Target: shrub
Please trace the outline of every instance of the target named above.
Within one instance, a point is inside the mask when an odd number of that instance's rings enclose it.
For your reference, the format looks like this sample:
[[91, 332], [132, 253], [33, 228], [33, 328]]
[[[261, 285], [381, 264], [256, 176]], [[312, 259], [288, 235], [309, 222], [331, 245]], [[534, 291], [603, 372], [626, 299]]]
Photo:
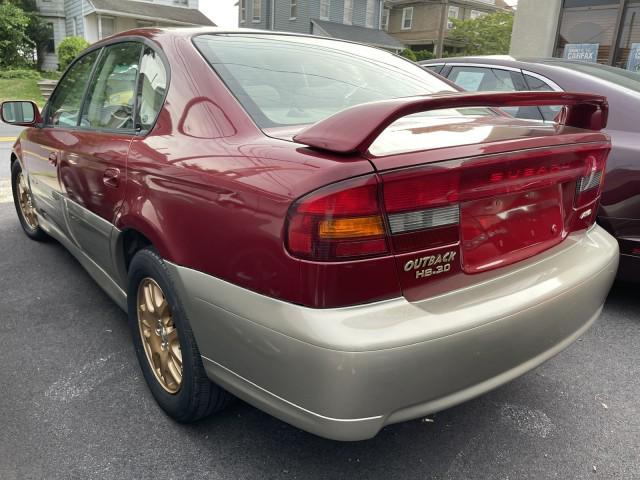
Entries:
[[416, 57], [415, 53], [410, 49], [405, 49], [399, 54], [402, 56], [410, 60], [415, 62], [417, 60]]
[[89, 46], [89, 43], [81, 37], [67, 37], [59, 44], [58, 48], [59, 70], [63, 70], [85, 49]]
[[35, 70], [29, 69], [11, 69], [9, 70], [0, 70], [0, 79], [29, 79], [40, 80], [41, 76], [39, 72]]
[[428, 50], [420, 50], [422, 51], [418, 51], [414, 52], [416, 59], [416, 61], [429, 60], [435, 58], [434, 54]]

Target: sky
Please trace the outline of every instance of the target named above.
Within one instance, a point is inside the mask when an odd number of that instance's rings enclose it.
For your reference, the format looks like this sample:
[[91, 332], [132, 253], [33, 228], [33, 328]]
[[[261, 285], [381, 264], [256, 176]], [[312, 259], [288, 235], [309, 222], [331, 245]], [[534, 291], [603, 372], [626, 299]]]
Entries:
[[236, 4], [239, 0], [199, 0], [199, 9], [215, 23], [219, 26], [224, 27], [238, 27], [238, 16]]
[[[237, 19], [238, 20], [237, 6], [234, 5], [239, 1], [237, 0], [200, 0], [199, 5], [199, 9], [220, 27], [238, 27]], [[517, 5], [517, 0], [505, 0], [509, 5]]]

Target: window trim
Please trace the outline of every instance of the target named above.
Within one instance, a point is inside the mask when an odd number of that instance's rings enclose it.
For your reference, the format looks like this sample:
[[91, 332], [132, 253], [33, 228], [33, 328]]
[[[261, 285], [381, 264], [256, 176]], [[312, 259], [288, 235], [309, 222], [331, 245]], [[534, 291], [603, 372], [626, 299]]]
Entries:
[[[553, 81], [542, 75], [523, 69], [521, 71], [523, 75], [528, 75], [541, 81], [549, 86], [553, 91], [560, 92], [566, 91], [563, 89]], [[526, 82], [526, 77], [525, 80]]]
[[[39, 128], [53, 128], [64, 129], [72, 131], [92, 131], [100, 133], [111, 133], [141, 137], [146, 137], [155, 127], [161, 112], [164, 108], [170, 87], [172, 74], [169, 61], [163, 50], [161, 49], [149, 39], [145, 37], [130, 35], [117, 38], [92, 46], [72, 61], [62, 74], [60, 79], [64, 78], [70, 69], [81, 59], [99, 49], [98, 55], [92, 67], [90, 75], [90, 80], [84, 90], [80, 110], [81, 113], [88, 93], [88, 88], [95, 74], [95, 70], [103, 53], [104, 48], [121, 43], [127, 43], [136, 42], [141, 44], [141, 57], [144, 51], [144, 47], [148, 47], [156, 53], [162, 61], [166, 75], [166, 87], [159, 111], [154, 120], [147, 129], [136, 130], [134, 124], [134, 129], [117, 129], [103, 128], [83, 127], [77, 124], [73, 127], [67, 126], [59, 127], [61, 126], [50, 125], [45, 123], [48, 117], [51, 100], [55, 97], [60, 82], [59, 82], [47, 101], [42, 111], [43, 123], [35, 126]], [[139, 83], [137, 80], [135, 96], [137, 101]], [[137, 79], [140, 73], [140, 56], [138, 70]]]
[[390, 15], [391, 9], [389, 8], [385, 8], [383, 7], [381, 16], [380, 21], [380, 30], [384, 31], [388, 31], [389, 25]]
[[[344, 2], [343, 23], [347, 25], [352, 25], [353, 23], [354, 0], [344, 0]], [[347, 2], [350, 2], [350, 9], [347, 8]], [[349, 15], [347, 15], [347, 12], [349, 12]]]
[[[375, 20], [376, 0], [366, 0], [365, 9], [365, 28], [374, 28], [375, 24]], [[369, 22], [369, 17], [371, 17], [371, 22]]]
[[[260, 23], [262, 20], [262, 0], [253, 0], [252, 5], [252, 23]], [[255, 15], [256, 11], [256, 6], [260, 7], [259, 8], [259, 15], [257, 16]]]
[[[449, 30], [453, 28], [453, 23], [451, 20], [455, 18], [455, 19], [459, 19], [460, 13], [460, 7], [455, 5], [449, 5], [447, 15], [447, 29]], [[451, 14], [452, 9], [455, 9], [456, 13], [454, 17]]]
[[239, 13], [240, 17], [239, 22], [242, 24], [246, 23], [246, 0], [239, 0]]
[[[290, 14], [289, 20], [295, 20], [297, 19], [298, 5], [298, 0], [290, 0], [289, 12]], [[295, 15], [292, 14], [295, 13]]]
[[[319, 5], [319, 19], [321, 20], [328, 21], [330, 20], [331, 8], [331, 0], [320, 0]], [[323, 17], [322, 12], [323, 4], [327, 5], [326, 6], [327, 11], [327, 15]]]
[[[413, 19], [414, 7], [412, 6], [410, 7], [404, 7], [402, 11], [402, 15], [401, 30], [411, 30], [412, 28]], [[407, 12], [408, 12], [411, 11], [411, 15], [409, 19], [410, 23], [408, 27], [405, 27], [405, 22], [407, 18]]]

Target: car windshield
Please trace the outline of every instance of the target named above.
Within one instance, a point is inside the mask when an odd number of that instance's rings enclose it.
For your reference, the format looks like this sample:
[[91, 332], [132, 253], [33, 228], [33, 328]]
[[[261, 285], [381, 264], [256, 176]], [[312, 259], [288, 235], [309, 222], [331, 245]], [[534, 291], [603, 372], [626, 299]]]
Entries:
[[[454, 88], [412, 63], [382, 50], [346, 42], [310, 37], [264, 34], [206, 34], [195, 38], [194, 43], [255, 121], [260, 128], [314, 123], [350, 106], [372, 101], [442, 92], [454, 92]], [[461, 112], [449, 111], [450, 115], [462, 115]]]
[[583, 73], [588, 74], [600, 79], [613, 83], [640, 93], [640, 73], [630, 71], [615, 67], [599, 64], [580, 62], [549, 62], [550, 65], [557, 64], [570, 69]]

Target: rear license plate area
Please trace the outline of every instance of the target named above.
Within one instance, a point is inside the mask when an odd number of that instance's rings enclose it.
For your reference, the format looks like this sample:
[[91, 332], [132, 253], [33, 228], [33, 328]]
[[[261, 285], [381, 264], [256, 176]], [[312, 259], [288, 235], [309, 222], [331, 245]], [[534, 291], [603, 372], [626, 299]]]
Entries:
[[564, 220], [562, 200], [562, 188], [560, 184], [545, 188], [464, 202], [460, 205], [461, 251], [462, 268], [467, 273], [477, 273], [508, 265], [532, 256], [561, 242], [564, 235]]

